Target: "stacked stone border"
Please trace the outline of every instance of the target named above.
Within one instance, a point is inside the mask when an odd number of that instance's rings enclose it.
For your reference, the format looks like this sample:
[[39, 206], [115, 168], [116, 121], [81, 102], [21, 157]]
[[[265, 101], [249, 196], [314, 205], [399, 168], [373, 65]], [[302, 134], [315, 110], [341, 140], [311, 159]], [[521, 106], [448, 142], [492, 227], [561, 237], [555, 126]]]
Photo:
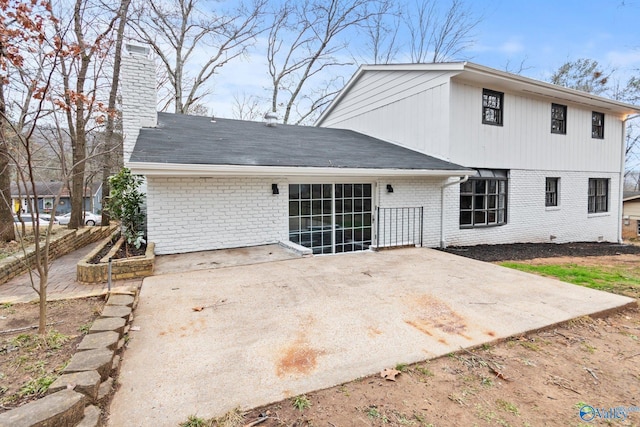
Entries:
[[79, 344], [76, 352], [62, 373], [49, 388], [46, 396], [40, 399], [0, 414], [0, 427], [97, 427], [101, 421], [102, 412], [99, 406], [105, 402], [112, 393], [114, 385], [114, 377], [120, 365], [120, 354], [125, 345], [127, 335], [133, 318], [133, 312], [138, 302], [139, 289], [134, 287], [120, 293], [110, 294], [101, 314], [93, 323], [88, 333]]
[[[116, 224], [111, 226], [105, 226], [89, 227], [76, 230], [70, 230], [63, 232], [62, 236], [56, 238], [50, 241], [49, 252], [49, 259], [53, 260], [83, 247], [89, 244], [103, 239], [111, 235], [118, 227]], [[0, 285], [29, 270], [35, 268], [35, 245], [30, 245], [25, 250], [10, 256], [0, 261]]]
[[[77, 281], [84, 283], [104, 283], [108, 281], [109, 274], [108, 271], [109, 265], [108, 260], [113, 257], [124, 241], [122, 237], [118, 240], [108, 254], [106, 255], [96, 264], [90, 262], [105, 246], [115, 240], [119, 234], [118, 229], [112, 233], [110, 237], [105, 239], [103, 243], [97, 247], [77, 263]], [[154, 250], [155, 246], [151, 241], [147, 245], [145, 255], [112, 260], [111, 273], [112, 280], [123, 280], [146, 277], [153, 275], [155, 259]]]

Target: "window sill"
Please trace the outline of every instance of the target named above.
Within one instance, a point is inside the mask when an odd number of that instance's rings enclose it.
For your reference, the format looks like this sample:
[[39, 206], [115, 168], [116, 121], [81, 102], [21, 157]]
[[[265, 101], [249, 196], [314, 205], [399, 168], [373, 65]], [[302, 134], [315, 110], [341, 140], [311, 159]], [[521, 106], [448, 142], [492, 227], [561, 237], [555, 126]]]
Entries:
[[600, 212], [598, 213], [588, 213], [588, 218], [600, 217], [611, 216], [611, 213], [609, 212]]
[[559, 206], [546, 206], [545, 209], [547, 211], [560, 211], [561, 209], [561, 207]]
[[503, 223], [499, 224], [492, 224], [472, 225], [460, 225], [459, 228], [462, 229], [476, 229], [489, 228], [500, 227], [508, 224], [506, 223]]

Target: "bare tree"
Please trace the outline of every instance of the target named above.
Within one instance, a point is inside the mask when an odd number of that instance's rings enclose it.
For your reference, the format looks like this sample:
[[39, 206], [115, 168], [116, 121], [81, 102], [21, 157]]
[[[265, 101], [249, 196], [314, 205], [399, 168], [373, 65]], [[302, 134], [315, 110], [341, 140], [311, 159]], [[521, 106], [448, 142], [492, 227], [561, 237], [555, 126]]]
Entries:
[[256, 95], [248, 95], [245, 93], [234, 95], [232, 107], [232, 117], [236, 119], [253, 121], [258, 120], [262, 117], [263, 111], [261, 107], [262, 101]]
[[610, 78], [616, 70], [603, 68], [596, 60], [583, 58], [573, 61], [567, 61], [556, 70], [549, 79], [550, 83], [598, 95], [603, 94], [610, 91]]
[[436, 0], [416, 0], [415, 9], [409, 8], [404, 12], [405, 22], [409, 31], [411, 63], [442, 62], [454, 58], [473, 43], [473, 32], [481, 20], [473, 15], [466, 5], [463, 0], [452, 0], [448, 8], [443, 13], [439, 8], [440, 3]]
[[[63, 30], [64, 20], [58, 24], [58, 31], [69, 46], [69, 53], [60, 64], [64, 91], [59, 104], [64, 111], [72, 148], [71, 214], [69, 228], [77, 229], [83, 226], [85, 175], [87, 151], [87, 138], [88, 128], [95, 114], [107, 109], [98, 101], [99, 91], [99, 79], [103, 76], [102, 69], [104, 54], [108, 48], [112, 31], [119, 16], [117, 11], [110, 14], [110, 18], [105, 24], [99, 21], [97, 15], [89, 12], [90, 5], [89, 0], [75, 0], [71, 14], [70, 31], [67, 36]], [[104, 10], [100, 10], [100, 15], [104, 14]], [[100, 116], [104, 121], [104, 114]], [[93, 34], [89, 35], [90, 30]]]
[[401, 6], [391, 0], [382, 0], [372, 3], [373, 12], [368, 20], [364, 23], [362, 31], [365, 40], [364, 44], [364, 48], [360, 53], [360, 58], [355, 62], [360, 62], [378, 64], [389, 64], [395, 60], [401, 48], [399, 41], [399, 34], [403, 21], [402, 19], [403, 11]]
[[[172, 105], [176, 113], [186, 114], [191, 106], [197, 103], [210, 94], [212, 89], [207, 85], [215, 73], [226, 64], [244, 54], [259, 32], [259, 23], [266, 0], [254, 0], [250, 6], [241, 4], [230, 14], [216, 14], [213, 10], [212, 2], [200, 0], [171, 0], [166, 2], [152, 2], [144, 1], [136, 3], [135, 17], [131, 22], [139, 41], [150, 45], [166, 69], [169, 83], [170, 102], [161, 107], [164, 111]], [[194, 76], [189, 75], [188, 69], [195, 69]], [[197, 57], [204, 58], [202, 62], [197, 62]]]
[[533, 67], [525, 65], [528, 58], [526, 55], [516, 66], [512, 65], [511, 60], [507, 60], [503, 69], [507, 72], [514, 74], [521, 74], [528, 70], [529, 70]]
[[[46, 36], [44, 28], [51, 20], [50, 3], [46, 1], [28, 3], [13, 0], [0, 2], [0, 28], [2, 32], [0, 40], [0, 240], [5, 241], [15, 240], [11, 199], [11, 164], [10, 157], [11, 141], [17, 137], [15, 122], [16, 118], [10, 116], [7, 106], [6, 89], [12, 75], [9, 70], [17, 71], [18, 80], [26, 78], [26, 74], [18, 72], [25, 67], [25, 49], [38, 50]], [[30, 102], [32, 93], [36, 88], [34, 84], [30, 84], [25, 87], [31, 93], [24, 97], [25, 102]], [[17, 128], [20, 129], [26, 115], [22, 115], [17, 119], [20, 123]], [[30, 83], [38, 79], [35, 75], [30, 77]]]
[[[4, 32], [1, 59], [1, 69], [8, 74], [2, 77], [1, 89], [9, 85], [15, 89], [16, 94], [11, 108], [13, 115], [9, 116], [6, 108], [1, 113], [2, 129], [1, 136], [5, 150], [0, 155], [5, 165], [14, 164], [16, 178], [28, 199], [38, 200], [38, 189], [36, 182], [38, 175], [34, 154], [39, 148], [34, 142], [34, 136], [40, 122], [47, 113], [53, 76], [65, 51], [57, 34], [53, 34], [53, 24], [58, 19], [52, 15], [51, 3], [47, 1], [28, 3], [14, 1], [1, 3], [3, 29], [7, 30], [7, 24], [15, 26], [12, 31]], [[49, 262], [49, 240], [53, 223], [49, 223], [44, 242], [40, 240], [39, 207], [37, 203], [28, 203], [27, 208], [35, 220], [32, 227], [35, 248], [34, 253], [35, 272], [29, 269], [32, 287], [39, 296], [39, 333], [44, 334], [46, 330], [46, 305]], [[13, 34], [20, 42], [13, 44], [6, 34]], [[53, 215], [59, 198], [59, 194], [52, 205]], [[3, 176], [9, 176], [8, 170], [3, 170]], [[10, 205], [7, 200], [3, 200], [1, 205]], [[23, 222], [22, 229], [24, 235], [26, 228]], [[3, 107], [6, 100], [2, 97]], [[14, 78], [7, 78], [10, 73]], [[37, 284], [34, 274], [38, 277]]]
[[[371, 0], [313, 0], [309, 2], [285, 2], [281, 7], [271, 14], [270, 28], [268, 36], [267, 55], [268, 69], [272, 82], [270, 89], [271, 95], [271, 110], [276, 112], [280, 106], [284, 108], [283, 123], [301, 123], [325, 105], [342, 88], [330, 86], [335, 80], [318, 81], [320, 74], [332, 68], [351, 64], [338, 56], [346, 51], [347, 41], [340, 38], [346, 31], [364, 24], [372, 15], [368, 8]], [[313, 83], [322, 86], [322, 98], [315, 98], [305, 89]], [[301, 101], [305, 99], [314, 101], [303, 107]], [[291, 113], [297, 113], [294, 120]]]
[[[111, 153], [114, 149], [116, 136], [114, 133], [115, 127], [115, 121], [117, 114], [116, 107], [122, 52], [122, 47], [128, 12], [131, 0], [121, 0], [118, 16], [119, 21], [116, 35], [115, 50], [111, 84], [107, 109], [108, 113], [106, 121], [104, 148], [102, 159], [102, 206], [106, 206], [109, 193], [109, 177], [113, 171], [118, 162], [115, 162]], [[110, 221], [108, 210], [102, 208], [102, 225], [109, 225]]]

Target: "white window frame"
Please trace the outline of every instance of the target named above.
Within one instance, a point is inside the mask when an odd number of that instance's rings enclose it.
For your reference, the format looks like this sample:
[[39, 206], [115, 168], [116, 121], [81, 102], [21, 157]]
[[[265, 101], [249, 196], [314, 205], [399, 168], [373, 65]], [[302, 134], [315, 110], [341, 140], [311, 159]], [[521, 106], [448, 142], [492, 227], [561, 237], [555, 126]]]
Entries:
[[[558, 177], [545, 177], [545, 206], [548, 210], [552, 210], [560, 208], [560, 183], [561, 179]], [[549, 191], [549, 184], [550, 180], [555, 180], [555, 191]], [[549, 204], [549, 195], [552, 194], [555, 196], [555, 204]]]

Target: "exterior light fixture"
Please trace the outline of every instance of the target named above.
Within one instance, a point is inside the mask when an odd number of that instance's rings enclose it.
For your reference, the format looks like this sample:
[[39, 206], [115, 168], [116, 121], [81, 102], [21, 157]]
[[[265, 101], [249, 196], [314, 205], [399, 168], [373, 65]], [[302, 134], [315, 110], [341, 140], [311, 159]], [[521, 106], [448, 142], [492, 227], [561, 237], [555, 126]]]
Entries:
[[276, 112], [270, 112], [272, 111], [268, 112], [264, 115], [264, 119], [268, 127], [275, 127], [278, 119]]
[[387, 184], [386, 187], [388, 193], [393, 193], [394, 191], [394, 190], [391, 184]]
[[272, 194], [274, 195], [278, 195], [279, 193], [278, 185], [275, 183], [273, 183], [272, 186]]

